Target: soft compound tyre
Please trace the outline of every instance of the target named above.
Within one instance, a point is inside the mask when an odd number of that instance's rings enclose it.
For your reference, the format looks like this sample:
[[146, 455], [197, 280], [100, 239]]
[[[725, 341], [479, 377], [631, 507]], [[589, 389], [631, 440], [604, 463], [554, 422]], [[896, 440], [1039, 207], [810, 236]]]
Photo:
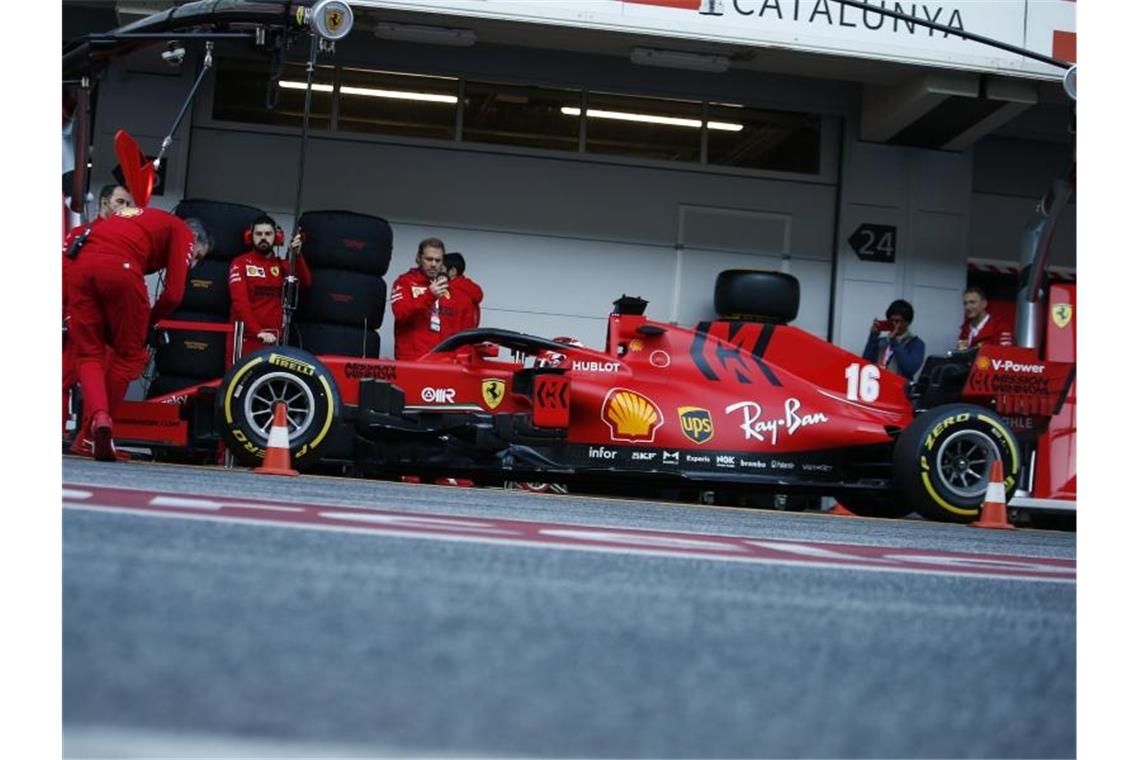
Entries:
[[772, 271], [746, 270], [725, 270], [718, 274], [714, 289], [714, 309], [723, 318], [742, 318], [783, 324], [793, 320], [797, 317], [800, 298], [800, 289], [798, 280], [790, 274]]
[[896, 492], [900, 500], [928, 519], [946, 522], [969, 523], [978, 518], [988, 485], [992, 462], [998, 458], [1002, 460], [1006, 500], [1012, 495], [1023, 465], [1021, 452], [1012, 431], [996, 414], [979, 406], [957, 403], [935, 407], [920, 415], [903, 431], [895, 445], [893, 463]]
[[299, 320], [374, 329], [380, 327], [383, 316], [387, 293], [385, 281], [381, 277], [342, 270], [313, 268], [312, 273], [312, 286], [301, 293], [297, 312]]
[[349, 211], [335, 210], [305, 211], [298, 222], [304, 233], [304, 254], [310, 267], [339, 269], [377, 276], [383, 276], [387, 273], [391, 258], [393, 241], [392, 231], [387, 221], [381, 218]]
[[181, 218], [199, 218], [214, 240], [214, 247], [209, 255], [209, 259], [228, 261], [249, 249], [244, 240], [244, 233], [251, 227], [254, 220], [263, 214], [262, 210], [251, 206], [200, 199], [184, 199], [174, 208], [174, 213]]
[[273, 421], [275, 404], [280, 400], [286, 402], [292, 465], [300, 471], [319, 463], [322, 452], [334, 438], [340, 410], [340, 402], [335, 379], [323, 364], [308, 352], [288, 347], [275, 347], [258, 351], [240, 359], [222, 379], [217, 397], [216, 414], [221, 437], [238, 462], [247, 466], [256, 466], [262, 463]]
[[228, 286], [228, 275], [230, 262], [211, 258], [206, 258], [188, 273], [183, 298], [179, 308], [182, 310], [221, 315], [224, 319], [229, 313], [231, 301]]
[[316, 355], [330, 355], [356, 357], [375, 358], [379, 357], [380, 345], [379, 334], [374, 330], [316, 322], [296, 322], [294, 326], [292, 341], [304, 349]]

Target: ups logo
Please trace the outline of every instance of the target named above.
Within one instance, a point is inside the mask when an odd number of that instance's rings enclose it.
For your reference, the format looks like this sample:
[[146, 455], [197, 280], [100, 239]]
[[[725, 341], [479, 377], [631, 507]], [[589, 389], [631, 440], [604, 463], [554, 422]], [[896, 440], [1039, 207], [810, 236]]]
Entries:
[[713, 421], [709, 410], [695, 407], [681, 407], [677, 409], [679, 417], [682, 433], [690, 440], [699, 445], [706, 443], [714, 437]]

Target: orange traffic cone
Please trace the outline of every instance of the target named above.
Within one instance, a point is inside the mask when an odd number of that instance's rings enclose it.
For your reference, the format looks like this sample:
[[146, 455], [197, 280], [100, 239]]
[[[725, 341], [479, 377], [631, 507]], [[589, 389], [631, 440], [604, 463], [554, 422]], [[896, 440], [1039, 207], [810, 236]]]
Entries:
[[829, 515], [849, 517], [856, 517], [856, 515], [841, 504], [838, 500], [833, 507], [825, 513]]
[[1008, 522], [1005, 499], [1004, 475], [1002, 462], [999, 458], [992, 463], [990, 480], [978, 520], [970, 524], [971, 527], [1010, 530], [1014, 530], [1015, 526]]
[[261, 466], [255, 468], [254, 472], [260, 474], [296, 476], [300, 473], [291, 467], [287, 413], [285, 403], [280, 401], [274, 407], [274, 418], [267, 443], [265, 456]]

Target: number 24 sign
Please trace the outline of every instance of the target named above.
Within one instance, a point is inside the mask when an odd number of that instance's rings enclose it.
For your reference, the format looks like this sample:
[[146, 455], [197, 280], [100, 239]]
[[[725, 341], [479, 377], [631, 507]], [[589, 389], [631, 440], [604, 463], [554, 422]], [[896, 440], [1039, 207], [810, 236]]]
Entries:
[[870, 224], [863, 224], [848, 238], [848, 242], [855, 253], [862, 260], [889, 263], [893, 263], [895, 258], [897, 235], [897, 228], [893, 226]]

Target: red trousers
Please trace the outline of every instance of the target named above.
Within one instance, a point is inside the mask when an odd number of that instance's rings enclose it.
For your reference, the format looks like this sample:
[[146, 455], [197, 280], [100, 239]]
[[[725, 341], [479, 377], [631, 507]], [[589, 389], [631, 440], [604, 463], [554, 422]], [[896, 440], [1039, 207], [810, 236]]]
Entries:
[[69, 341], [73, 341], [77, 372], [84, 400], [84, 425], [96, 411], [106, 411], [113, 417], [131, 382], [142, 373], [148, 360], [146, 343], [150, 310], [150, 301], [143, 274], [138, 264], [116, 256], [90, 252], [76, 259], [69, 274], [68, 306], [71, 317]]

